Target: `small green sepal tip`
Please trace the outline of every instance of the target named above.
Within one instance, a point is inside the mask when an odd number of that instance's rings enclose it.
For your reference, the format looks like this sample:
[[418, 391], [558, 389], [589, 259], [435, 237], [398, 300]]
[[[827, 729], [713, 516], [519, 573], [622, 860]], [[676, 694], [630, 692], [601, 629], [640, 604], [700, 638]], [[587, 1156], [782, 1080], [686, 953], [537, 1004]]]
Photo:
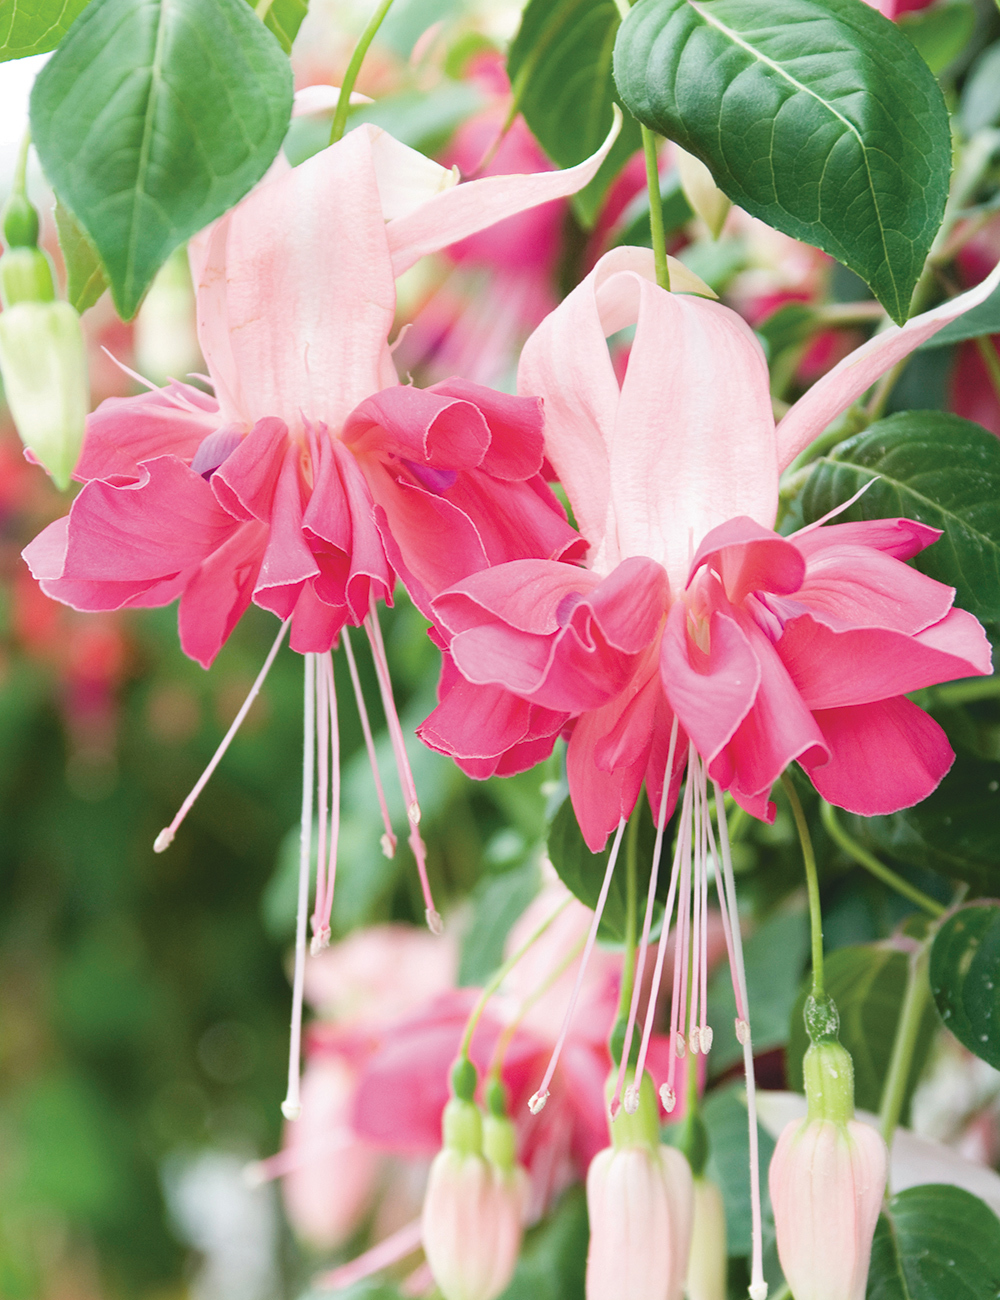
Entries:
[[710, 1143], [707, 1128], [701, 1115], [697, 1108], [692, 1108], [682, 1122], [678, 1146], [685, 1156], [695, 1177], [701, 1177], [704, 1172], [710, 1151]]
[[454, 1097], [466, 1101], [473, 1101], [478, 1083], [478, 1073], [475, 1066], [467, 1056], [461, 1056], [454, 1064], [451, 1074], [451, 1089]]
[[507, 1090], [501, 1079], [493, 1075], [487, 1083], [485, 1099], [488, 1113], [498, 1118], [506, 1118], [508, 1114], [508, 1105]]
[[39, 220], [37, 211], [24, 193], [15, 192], [9, 198], [2, 211], [2, 226], [4, 243], [9, 248], [33, 247], [37, 245], [39, 233]]

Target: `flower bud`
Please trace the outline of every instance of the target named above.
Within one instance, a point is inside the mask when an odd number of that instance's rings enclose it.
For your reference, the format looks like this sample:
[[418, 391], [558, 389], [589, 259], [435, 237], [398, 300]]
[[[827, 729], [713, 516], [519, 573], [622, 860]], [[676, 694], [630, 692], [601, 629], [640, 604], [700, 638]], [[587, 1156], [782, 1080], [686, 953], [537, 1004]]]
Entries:
[[728, 1264], [725, 1209], [720, 1189], [712, 1180], [698, 1176], [693, 1183], [693, 1220], [690, 1251], [685, 1289], [688, 1300], [727, 1300], [727, 1268]]
[[[444, 1145], [432, 1164], [424, 1203], [422, 1234], [427, 1261], [444, 1300], [494, 1300], [509, 1286], [519, 1255], [527, 1193], [527, 1175], [514, 1161], [513, 1125], [504, 1116], [490, 1113], [486, 1118], [485, 1137], [482, 1117], [474, 1102], [455, 1095], [446, 1106], [443, 1119]], [[460, 1062], [453, 1074], [453, 1086], [467, 1092]]]
[[[80, 319], [68, 302], [18, 300], [6, 306], [0, 317], [0, 367], [6, 398], [21, 440], [51, 475], [58, 488], [66, 490], [81, 449], [89, 400], [89, 388]], [[7, 280], [3, 275], [4, 265], [11, 256], [38, 250], [14, 249], [0, 258], [0, 284], [7, 304]]]
[[780, 1136], [771, 1163], [769, 1181], [780, 1261], [795, 1300], [864, 1300], [873, 1237], [886, 1184], [888, 1159], [885, 1143], [878, 1131], [853, 1119], [853, 1067], [849, 1053], [836, 1041], [823, 1041], [808, 1048], [803, 1064], [809, 1109], [805, 1121], [791, 1121]]
[[197, 369], [201, 361], [195, 323], [195, 298], [185, 250], [183, 246], [174, 252], [157, 274], [139, 311], [135, 325], [135, 363], [139, 371], [153, 383], [162, 384], [175, 377], [180, 378]]
[[732, 204], [730, 199], [717, 187], [709, 169], [701, 160], [675, 146], [675, 154], [682, 189], [692, 209], [704, 221], [713, 237], [717, 239], [722, 230]]

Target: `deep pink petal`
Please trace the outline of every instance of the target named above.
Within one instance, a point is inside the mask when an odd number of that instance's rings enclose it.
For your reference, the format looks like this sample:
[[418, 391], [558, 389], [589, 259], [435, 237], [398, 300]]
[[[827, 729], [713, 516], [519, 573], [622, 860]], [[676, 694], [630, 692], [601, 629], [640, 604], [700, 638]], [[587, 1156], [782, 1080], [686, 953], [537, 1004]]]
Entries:
[[321, 572], [315, 558], [303, 537], [303, 502], [299, 463], [300, 455], [298, 446], [290, 445], [287, 449], [273, 498], [270, 520], [269, 536], [254, 591], [254, 602], [285, 620], [291, 614], [304, 582]]
[[942, 531], [903, 517], [818, 526], [811, 525], [792, 534], [789, 539], [804, 555], [808, 556], [834, 542], [838, 544], [857, 545], [871, 547], [898, 560], [908, 560], [938, 540], [942, 536]]
[[861, 705], [903, 694], [942, 682], [991, 671], [989, 642], [979, 623], [964, 611], [952, 609], [943, 621], [916, 638], [881, 628], [834, 630], [806, 615], [788, 621], [776, 649], [806, 706], [812, 710]]
[[760, 668], [760, 681], [752, 707], [728, 743], [711, 765], [709, 774], [724, 787], [740, 791], [744, 797], [765, 794], [792, 760], [796, 759], [812, 765], [825, 760], [828, 752], [823, 735], [800, 696], [769, 640], [749, 619], [741, 618], [740, 623]]
[[952, 606], [955, 591], [886, 554], [866, 546], [834, 542], [808, 554], [806, 576], [792, 603], [803, 606], [818, 619], [831, 622], [834, 627], [847, 625], [888, 628], [911, 635], [940, 621]]
[[[354, 622], [359, 624], [368, 612], [370, 593], [391, 606], [395, 577], [382, 541], [382, 531], [377, 521], [377, 511], [368, 486], [355, 459], [338, 439], [332, 439], [331, 444], [336, 460], [350, 516], [350, 574], [347, 584], [347, 598]], [[307, 512], [305, 524], [315, 532], [320, 532], [321, 524]], [[322, 501], [317, 508], [323, 510]]]
[[132, 582], [160, 580], [201, 562], [228, 538], [238, 525], [231, 515], [220, 507], [208, 483], [174, 456], [165, 456], [143, 463], [141, 480], [118, 488], [95, 479], [84, 486], [72, 506], [68, 522], [66, 554], [62, 576], [73, 580]]
[[659, 564], [640, 554], [624, 560], [582, 601], [573, 608], [569, 615], [569, 623], [586, 646], [592, 638], [592, 624], [597, 626], [610, 646], [627, 654], [637, 654], [648, 646], [658, 631], [667, 605], [669, 590], [666, 573]]
[[119, 483], [140, 478], [139, 463], [170, 453], [186, 461], [194, 456], [201, 441], [220, 424], [217, 401], [189, 385], [173, 383], [164, 388], [126, 398], [107, 398], [88, 418], [82, 451], [73, 476], [84, 483], [92, 479], [113, 480]]
[[608, 836], [618, 825], [620, 818], [629, 818], [638, 798], [646, 768], [651, 737], [648, 737], [640, 755], [632, 765], [620, 767], [610, 773], [598, 768], [594, 760], [595, 749], [617, 719], [618, 700], [613, 700], [610, 705], [584, 714], [576, 720], [567, 750], [567, 774], [572, 804], [583, 836], [592, 852], [599, 852], [604, 846]]
[[298, 653], [324, 653], [332, 648], [349, 616], [349, 612], [345, 604], [334, 605], [324, 602], [316, 592], [317, 579], [304, 583], [293, 610], [289, 643], [291, 648]]
[[241, 526], [201, 564], [186, 586], [180, 602], [178, 621], [181, 645], [186, 654], [207, 669], [249, 604], [267, 540], [267, 527], [255, 520]]
[[718, 611], [713, 612], [709, 626], [709, 653], [705, 653], [690, 639], [687, 628], [688, 614], [686, 605], [678, 600], [671, 610], [661, 643], [660, 672], [667, 699], [702, 758], [710, 764], [730, 740], [753, 706], [761, 679], [761, 667], [746, 636], [732, 618]]
[[452, 633], [481, 624], [490, 615], [519, 630], [542, 636], [556, 633], [561, 625], [558, 616], [562, 602], [592, 591], [601, 581], [599, 576], [589, 571], [546, 560], [524, 559], [486, 569], [465, 578], [451, 589], [437, 596], [433, 603], [435, 617]]
[[481, 469], [458, 474], [455, 483], [443, 493], [444, 499], [459, 509], [473, 524], [491, 566], [523, 558], [564, 559], [575, 558], [586, 551], [586, 545], [567, 521], [563, 508], [539, 474], [524, 482], [496, 480]]
[[541, 401], [536, 397], [519, 397], [507, 395], [457, 376], [433, 385], [429, 391], [470, 402], [482, 413], [490, 432], [490, 444], [482, 463], [482, 470], [494, 477], [509, 481], [525, 480], [542, 471], [544, 449], [544, 417]]
[[255, 519], [266, 522], [270, 519], [275, 490], [288, 446], [288, 429], [280, 419], [264, 418], [259, 421], [213, 475], [210, 481], [219, 503], [235, 518], [243, 520]]
[[869, 704], [816, 712], [815, 717], [831, 755], [828, 762], [818, 767], [802, 762], [821, 797], [849, 811], [864, 816], [886, 815], [917, 803], [932, 793], [951, 766], [955, 756], [944, 732], [934, 720], [903, 696]]
[[490, 431], [484, 417], [473, 403], [433, 390], [397, 385], [366, 398], [348, 417], [343, 427], [343, 441], [363, 455], [376, 455], [383, 460], [398, 457], [447, 470], [473, 469], [481, 463], [490, 444]]
[[526, 175], [513, 174], [484, 177], [443, 191], [406, 214], [389, 221], [386, 230], [394, 274], [398, 276], [424, 255], [441, 249], [519, 212], [574, 193], [583, 188], [596, 173], [618, 133], [617, 123], [599, 150], [590, 158], [572, 168]]
[[738, 605], [750, 592], [761, 591], [788, 594], [797, 591], [805, 576], [806, 566], [803, 556], [794, 544], [744, 516], [728, 521], [710, 531], [700, 545], [690, 566], [688, 583], [701, 566], [707, 564], [719, 573], [730, 601]]
[[779, 469], [783, 469], [830, 424], [835, 417], [845, 410], [883, 374], [947, 324], [985, 299], [1000, 285], [1000, 264], [985, 281], [971, 290], [911, 319], [902, 327], [894, 326], [878, 333], [870, 340], [855, 350], [824, 376], [796, 403], [780, 422], [777, 432]]

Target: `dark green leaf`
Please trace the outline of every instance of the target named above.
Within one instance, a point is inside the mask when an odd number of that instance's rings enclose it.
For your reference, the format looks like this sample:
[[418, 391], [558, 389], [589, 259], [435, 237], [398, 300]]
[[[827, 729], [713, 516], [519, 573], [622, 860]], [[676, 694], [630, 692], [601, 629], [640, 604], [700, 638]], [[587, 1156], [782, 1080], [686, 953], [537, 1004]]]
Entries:
[[1000, 1068], [1000, 903], [979, 903], [962, 908], [946, 921], [936, 936], [931, 950], [930, 979], [932, 990], [940, 1015], [949, 1029], [963, 1045], [995, 1068]]
[[[855, 1102], [859, 1108], [878, 1111], [882, 1087], [887, 1072], [907, 978], [908, 959], [904, 953], [887, 948], [871, 946], [840, 947], [827, 955], [825, 962], [825, 989], [837, 1005], [841, 1018], [840, 1040], [853, 1057], [855, 1073]], [[803, 1092], [802, 1061], [808, 1042], [801, 1011], [809, 988], [804, 984], [792, 1013], [786, 1063], [789, 1088]], [[906, 1095], [904, 1113], [926, 1059], [927, 1050], [938, 1019], [929, 1005], [922, 1020]]]
[[94, 244], [103, 263], [119, 313], [130, 319], [159, 267], [174, 248], [236, 203], [265, 172], [281, 144], [291, 113], [292, 77], [287, 58], [243, 0], [94, 0], [37, 79], [31, 98], [31, 134], [50, 182]]
[[81, 313], [95, 304], [107, 287], [107, 281], [99, 256], [90, 241], [73, 216], [60, 201], [55, 206], [55, 217], [59, 240], [67, 274], [67, 300]]
[[782, 231], [826, 250], [862, 276], [895, 320], [906, 319], [913, 290], [944, 212], [951, 162], [950, 128], [940, 87], [912, 44], [887, 20], [859, 0], [771, 0], [764, 5], [735, 0], [639, 0], [620, 30], [615, 49], [614, 75], [625, 104], [640, 121], [676, 141], [707, 163], [719, 187], [738, 205]]
[[[570, 800], [566, 798], [554, 817], [548, 836], [548, 855], [563, 882], [587, 907], [596, 908], [614, 838], [610, 836], [603, 851], [596, 854], [590, 852], [579, 829]], [[624, 940], [627, 891], [626, 859], [631, 831], [629, 826], [624, 834], [606, 902], [599, 935], [610, 942]], [[633, 816], [640, 818], [636, 839], [636, 873], [640, 922], [648, 885], [655, 840], [655, 830], [646, 799], [641, 799]], [[661, 857], [657, 895], [665, 899], [669, 880], [669, 858], [665, 864]], [[664, 837], [664, 856], [669, 856], [670, 830], [669, 825]]]
[[960, 754], [939, 787], [922, 803], [886, 817], [853, 819], [853, 832], [877, 853], [884, 852], [904, 863], [927, 868], [974, 885], [977, 889], [996, 892], [1000, 877], [1000, 763]]
[[[508, 57], [508, 69], [515, 96], [527, 123], [549, 156], [562, 167], [574, 166], [595, 152], [612, 126], [612, 104], [618, 99], [612, 79], [612, 55], [620, 18], [614, 0], [529, 0]], [[592, 225], [607, 188], [626, 161], [641, 145], [639, 125], [626, 114], [621, 132], [596, 177], [572, 201], [583, 224]]]
[[1000, 1288], [1000, 1221], [985, 1203], [969, 1192], [949, 1184], [926, 1184], [907, 1189], [892, 1198], [887, 1211], [880, 1216], [874, 1237], [866, 1300], [995, 1300]]
[[55, 49], [89, 0], [6, 0], [0, 7], [0, 61], [21, 58]]
[[953, 0], [953, 2], [938, 5], [920, 11], [902, 14], [897, 20], [897, 26], [907, 35], [934, 74], [939, 73], [960, 54], [968, 42], [975, 26], [975, 8], [968, 0]]
[[499, 1300], [584, 1300], [585, 1267], [589, 1234], [585, 1193], [581, 1187], [575, 1187], [566, 1193], [552, 1214], [526, 1235], [514, 1277]]
[[973, 64], [963, 86], [959, 116], [964, 132], [968, 136], [985, 127], [996, 126], [1000, 121], [1000, 43], [996, 43], [984, 51]]
[[457, 982], [461, 986], [482, 986], [502, 962], [505, 941], [511, 928], [537, 894], [540, 882], [537, 862], [532, 860], [522, 866], [495, 876], [485, 876], [472, 892], [472, 919], [463, 937]]
[[[798, 992], [809, 943], [807, 919], [804, 910], [790, 912], [778, 912], [757, 929], [744, 943], [744, 957], [755, 1053], [762, 1053], [785, 1044], [788, 1040], [790, 1014]], [[736, 1005], [728, 963], [724, 963], [712, 980], [709, 990], [709, 1021], [715, 1033], [709, 1064], [710, 1070], [717, 1075], [742, 1059], [743, 1049], [735, 1034]]]
[[914, 563], [922, 572], [957, 589], [956, 603], [987, 622], [1000, 619], [1000, 441], [982, 427], [946, 413], [906, 411], [878, 422], [863, 433], [840, 444], [828, 455], [818, 460], [805, 488], [802, 502], [805, 521], [810, 523], [849, 498], [869, 481], [876, 480], [857, 502], [838, 517], [839, 521], [905, 516], [942, 530], [945, 536], [917, 556]]
[[[931, 350], [983, 335], [1000, 333], [1000, 286], [987, 299], [947, 325], [923, 345], [921, 350]], [[1000, 59], [997, 65], [998, 84], [1000, 84]]]
[[260, 4], [254, 4], [254, 0], [248, 0], [259, 18], [263, 19], [265, 25], [276, 37], [286, 53], [290, 52], [296, 35], [308, 10], [308, 0], [270, 0], [265, 9]]
[[[748, 1255], [751, 1249], [751, 1194], [749, 1172], [749, 1143], [748, 1116], [742, 1083], [710, 1092], [704, 1101], [703, 1116], [708, 1131], [710, 1151], [706, 1174], [716, 1182], [722, 1191], [726, 1210], [728, 1254], [732, 1257]], [[768, 1168], [775, 1144], [769, 1133], [758, 1123], [759, 1158], [762, 1171]], [[761, 1183], [762, 1207], [765, 1236], [773, 1232], [773, 1219], [765, 1176]]]

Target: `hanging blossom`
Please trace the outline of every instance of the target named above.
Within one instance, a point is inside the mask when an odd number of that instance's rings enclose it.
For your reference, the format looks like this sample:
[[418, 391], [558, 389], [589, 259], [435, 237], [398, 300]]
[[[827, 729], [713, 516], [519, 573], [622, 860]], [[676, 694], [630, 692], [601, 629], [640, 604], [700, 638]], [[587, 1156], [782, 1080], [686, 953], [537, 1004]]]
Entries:
[[[764, 1297], [749, 1013], [723, 791], [753, 815], [771, 820], [770, 786], [796, 760], [824, 798], [861, 815], [888, 813], [917, 802], [935, 789], [954, 759], [945, 734], [906, 694], [937, 682], [991, 672], [989, 643], [975, 618], [953, 606], [955, 592], [903, 563], [939, 538], [938, 531], [906, 519], [807, 527], [787, 538], [775, 532], [779, 473], [886, 370], [997, 286], [1000, 269], [974, 291], [868, 341], [819, 381], [775, 427], [764, 354], [745, 321], [718, 303], [657, 287], [650, 251], [625, 248], [610, 252], [529, 339], [522, 354], [518, 390], [544, 398], [547, 452], [589, 545], [585, 566], [525, 559], [477, 572], [431, 600], [437, 635], [446, 652], [437, 708], [418, 731], [425, 744], [450, 754], [473, 776], [515, 773], [548, 754], [558, 734], [568, 735], [567, 770], [572, 803], [585, 838], [595, 852], [618, 827], [590, 936], [593, 942], [628, 818], [645, 783], [658, 830], [638, 962], [640, 975], [648, 948], [664, 829], [687, 773], [664, 920], [635, 1076], [641, 1078], [674, 907], [678, 937], [670, 1031], [672, 1058], [709, 1049], [705, 931], [709, 878], [714, 875], [726, 931], [748, 1087], [754, 1231], [751, 1296]], [[636, 1089], [622, 1090], [636, 1020], [641, 979], [637, 977], [612, 1109], [637, 1105]], [[618, 382], [607, 337], [634, 324], [635, 336], [624, 380]], [[531, 1104], [544, 1106], [560, 1044]], [[659, 1093], [667, 1111], [677, 1096], [671, 1076]], [[674, 288], [691, 288], [678, 263], [670, 262]]]
[[[542, 415], [538, 398], [510, 397], [456, 378], [422, 391], [399, 383], [388, 342], [395, 309], [394, 279], [423, 256], [526, 208], [572, 193], [591, 179], [618, 131], [619, 115], [607, 143], [592, 159], [568, 171], [492, 177], [467, 183], [376, 127], [364, 125], [294, 169], [280, 160], [256, 190], [191, 243], [190, 257], [197, 296], [198, 336], [215, 396], [176, 381], [137, 397], [107, 400], [90, 418], [76, 477], [84, 484], [68, 515], [49, 526], [23, 552], [46, 594], [84, 611], [163, 605], [179, 597], [179, 629], [183, 650], [207, 668], [251, 601], [277, 615], [283, 625], [250, 695], [211, 764], [154, 847], [165, 850], [252, 702], [285, 635], [306, 660], [303, 826], [288, 1115], [298, 1113], [298, 1061], [314, 781], [319, 815], [318, 872], [312, 925], [314, 950], [327, 943], [335, 877], [339, 796], [336, 697], [331, 649], [342, 637], [374, 771], [374, 750], [347, 628], [363, 626], [369, 641], [407, 809], [410, 834], [432, 930], [441, 926], [430, 893], [418, 824], [420, 810], [393, 701], [376, 602], [390, 603], [397, 572], [422, 609], [436, 593], [477, 569], [518, 557], [570, 558], [584, 547], [543, 478]], [[391, 856], [395, 841], [376, 769], [385, 826], [384, 847]]]

